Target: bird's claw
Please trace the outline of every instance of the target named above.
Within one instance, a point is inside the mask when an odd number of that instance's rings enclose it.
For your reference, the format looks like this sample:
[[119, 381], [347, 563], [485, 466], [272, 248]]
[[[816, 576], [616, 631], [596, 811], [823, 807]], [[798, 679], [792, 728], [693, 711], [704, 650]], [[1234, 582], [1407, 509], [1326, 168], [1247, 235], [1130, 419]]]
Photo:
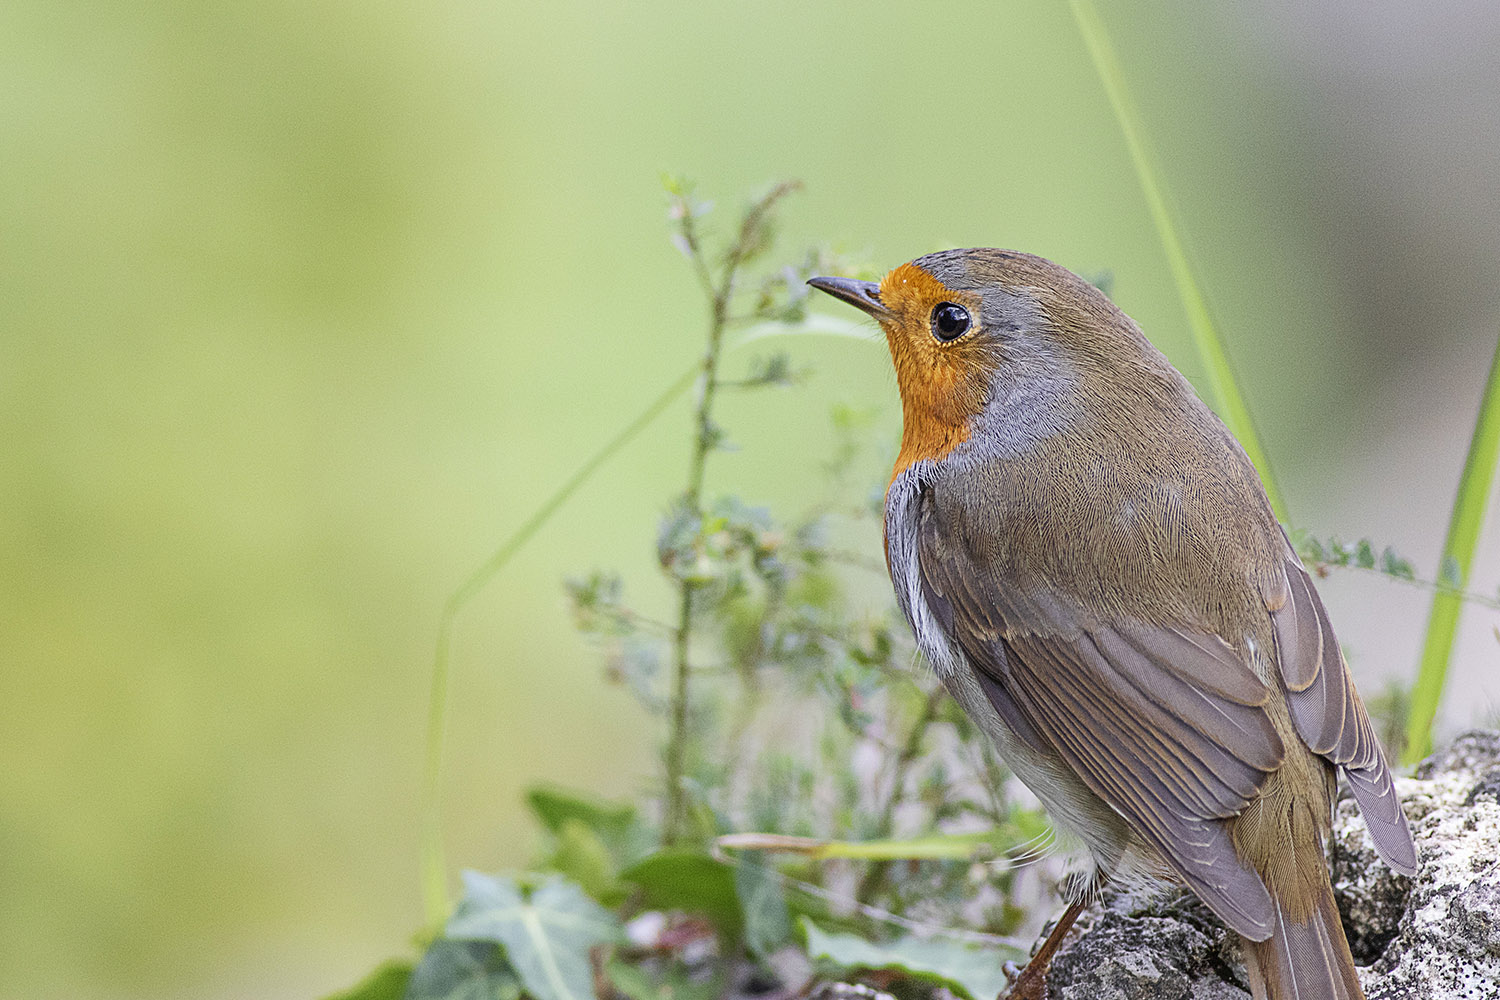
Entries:
[[1045, 977], [1040, 975], [1026, 976], [1024, 968], [1017, 975], [1012, 976], [1008, 969], [1006, 973], [1009, 981], [1009, 988], [996, 1000], [1047, 1000], [1048, 992]]

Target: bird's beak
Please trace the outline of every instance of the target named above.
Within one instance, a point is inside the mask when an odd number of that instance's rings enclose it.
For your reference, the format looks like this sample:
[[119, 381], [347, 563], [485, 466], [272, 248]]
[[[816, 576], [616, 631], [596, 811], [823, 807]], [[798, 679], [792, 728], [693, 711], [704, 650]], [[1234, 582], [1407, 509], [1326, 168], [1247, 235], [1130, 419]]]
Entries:
[[865, 312], [878, 320], [894, 319], [894, 315], [879, 299], [879, 287], [876, 283], [840, 277], [813, 277], [808, 280], [807, 284], [846, 302]]

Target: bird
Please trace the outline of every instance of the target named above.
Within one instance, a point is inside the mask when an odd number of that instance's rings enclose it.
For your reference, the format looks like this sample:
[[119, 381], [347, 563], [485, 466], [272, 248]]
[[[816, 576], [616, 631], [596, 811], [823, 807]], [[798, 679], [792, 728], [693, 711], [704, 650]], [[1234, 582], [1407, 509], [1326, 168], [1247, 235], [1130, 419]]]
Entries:
[[936, 676], [1059, 826], [1083, 841], [1085, 867], [1067, 885], [1068, 907], [1008, 992], [1016, 1000], [1045, 998], [1047, 964], [1078, 915], [1106, 885], [1184, 884], [1239, 937], [1255, 1000], [1353, 1000], [1364, 997], [1331, 888], [1325, 849], [1341, 772], [1383, 861], [1401, 875], [1414, 875], [1419, 861], [1388, 763], [1348, 670], [1324, 606], [1240, 443], [1128, 316], [1094, 285], [1047, 259], [1022, 252], [974, 247], [927, 254], [890, 271], [878, 283], [837, 276], [812, 277], [807, 284], [863, 311], [883, 328], [904, 414], [902, 436], [883, 507], [886, 560], [897, 603]]

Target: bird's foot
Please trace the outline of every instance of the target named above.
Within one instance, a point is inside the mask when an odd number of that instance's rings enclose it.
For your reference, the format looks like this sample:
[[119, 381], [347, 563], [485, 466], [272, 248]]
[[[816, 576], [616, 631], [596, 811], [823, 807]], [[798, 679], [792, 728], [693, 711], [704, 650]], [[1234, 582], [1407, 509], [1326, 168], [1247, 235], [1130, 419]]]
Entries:
[[1029, 963], [1024, 969], [1018, 969], [1013, 962], [1006, 962], [1004, 972], [1011, 986], [996, 1000], [1047, 1000], [1046, 967], [1038, 967], [1036, 962]]
[[1006, 962], [1002, 967], [1010, 986], [997, 1000], [1047, 1000], [1046, 975], [1053, 956], [1084, 907], [1082, 902], [1076, 901], [1071, 904], [1053, 927], [1046, 940], [1022, 970], [1016, 971], [1015, 962]]

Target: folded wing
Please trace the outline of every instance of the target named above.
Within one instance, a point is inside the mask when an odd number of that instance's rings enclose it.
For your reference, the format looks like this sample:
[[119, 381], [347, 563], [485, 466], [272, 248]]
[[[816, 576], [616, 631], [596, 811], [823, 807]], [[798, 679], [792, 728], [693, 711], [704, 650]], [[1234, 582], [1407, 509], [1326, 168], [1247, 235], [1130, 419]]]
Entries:
[[1120, 628], [1090, 622], [1087, 615], [1045, 592], [1027, 592], [982, 570], [962, 548], [945, 543], [929, 512], [919, 529], [918, 558], [924, 598], [974, 666], [992, 702], [1014, 731], [1036, 747], [1058, 753], [1096, 795], [1131, 822], [1216, 914], [1239, 933], [1258, 941], [1270, 936], [1276, 922], [1272, 902], [1258, 874], [1237, 857], [1225, 820], [1240, 813], [1283, 759], [1283, 746], [1264, 707], [1270, 693], [1232, 648], [1217, 636], [1150, 627]]

